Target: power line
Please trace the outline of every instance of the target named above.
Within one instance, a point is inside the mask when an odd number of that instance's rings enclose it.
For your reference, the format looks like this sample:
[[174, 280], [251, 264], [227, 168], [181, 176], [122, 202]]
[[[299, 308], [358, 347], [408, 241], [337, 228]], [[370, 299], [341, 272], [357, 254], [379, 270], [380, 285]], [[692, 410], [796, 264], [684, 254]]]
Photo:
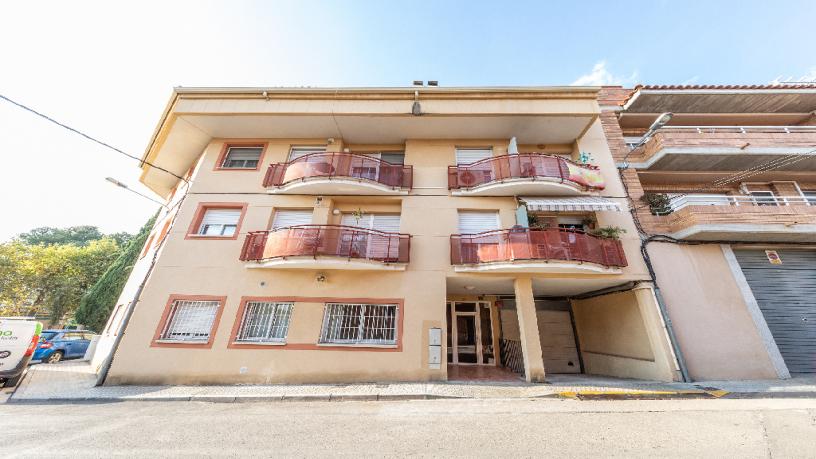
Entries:
[[16, 106], [34, 114], [46, 120], [96, 143], [134, 160], [138, 161], [151, 167], [169, 174], [187, 183], [186, 179], [164, 168], [155, 165], [147, 161], [126, 152], [109, 144], [95, 138], [76, 129], [62, 123], [21, 103], [15, 101], [1, 94], [0, 93], [0, 98]]

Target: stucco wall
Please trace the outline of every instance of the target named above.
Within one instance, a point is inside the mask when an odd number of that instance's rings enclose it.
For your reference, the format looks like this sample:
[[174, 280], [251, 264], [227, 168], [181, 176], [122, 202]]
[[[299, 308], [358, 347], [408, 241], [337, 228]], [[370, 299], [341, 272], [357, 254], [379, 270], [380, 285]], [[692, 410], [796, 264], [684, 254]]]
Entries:
[[691, 378], [695, 380], [777, 378], [774, 368], [719, 245], [682, 245], [663, 243], [651, 243], [648, 248], [675, 332], [685, 358]]
[[586, 373], [620, 377], [663, 380], [669, 381], [678, 379], [668, 341], [662, 328], [653, 294], [651, 288], [638, 288], [634, 290], [604, 295], [588, 299], [572, 301], [576, 330]]

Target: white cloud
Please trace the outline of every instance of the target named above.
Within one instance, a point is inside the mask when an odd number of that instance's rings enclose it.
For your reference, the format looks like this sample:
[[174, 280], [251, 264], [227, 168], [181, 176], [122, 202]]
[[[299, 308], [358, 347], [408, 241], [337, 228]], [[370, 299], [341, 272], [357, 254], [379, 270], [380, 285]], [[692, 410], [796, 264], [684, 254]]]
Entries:
[[816, 66], [814, 66], [809, 69], [808, 73], [797, 78], [791, 76], [785, 77], [781, 75], [772, 80], [769, 84], [774, 85], [782, 84], [786, 83], [807, 82], [816, 82]]
[[635, 71], [628, 77], [617, 76], [611, 73], [607, 68], [607, 63], [604, 59], [594, 65], [591, 72], [580, 76], [570, 84], [577, 86], [598, 86], [619, 85], [632, 84], [637, 77], [637, 71]]

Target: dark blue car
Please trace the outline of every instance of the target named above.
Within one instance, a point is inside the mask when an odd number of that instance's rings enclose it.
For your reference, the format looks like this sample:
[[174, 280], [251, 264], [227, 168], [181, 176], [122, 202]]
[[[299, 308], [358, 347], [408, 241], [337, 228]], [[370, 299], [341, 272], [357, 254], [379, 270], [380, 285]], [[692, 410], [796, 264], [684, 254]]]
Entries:
[[70, 330], [43, 330], [40, 336], [40, 341], [31, 360], [40, 360], [44, 363], [56, 363], [66, 359], [79, 358], [83, 357], [89, 345], [94, 334], [90, 331]]

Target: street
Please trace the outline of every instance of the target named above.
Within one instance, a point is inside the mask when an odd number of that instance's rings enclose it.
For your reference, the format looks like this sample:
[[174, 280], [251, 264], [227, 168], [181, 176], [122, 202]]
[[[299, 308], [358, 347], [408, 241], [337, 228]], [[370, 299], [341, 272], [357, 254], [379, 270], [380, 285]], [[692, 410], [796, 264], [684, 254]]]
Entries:
[[587, 457], [816, 457], [816, 399], [585, 401], [545, 399], [499, 400], [441, 400], [377, 402], [274, 402], [260, 403], [140, 402], [58, 404], [31, 404], [13, 403], [0, 405], [0, 454], [4, 457], [60, 457], [253, 456], [257, 457], [376, 456], [452, 456], [507, 457], [512, 456]]

